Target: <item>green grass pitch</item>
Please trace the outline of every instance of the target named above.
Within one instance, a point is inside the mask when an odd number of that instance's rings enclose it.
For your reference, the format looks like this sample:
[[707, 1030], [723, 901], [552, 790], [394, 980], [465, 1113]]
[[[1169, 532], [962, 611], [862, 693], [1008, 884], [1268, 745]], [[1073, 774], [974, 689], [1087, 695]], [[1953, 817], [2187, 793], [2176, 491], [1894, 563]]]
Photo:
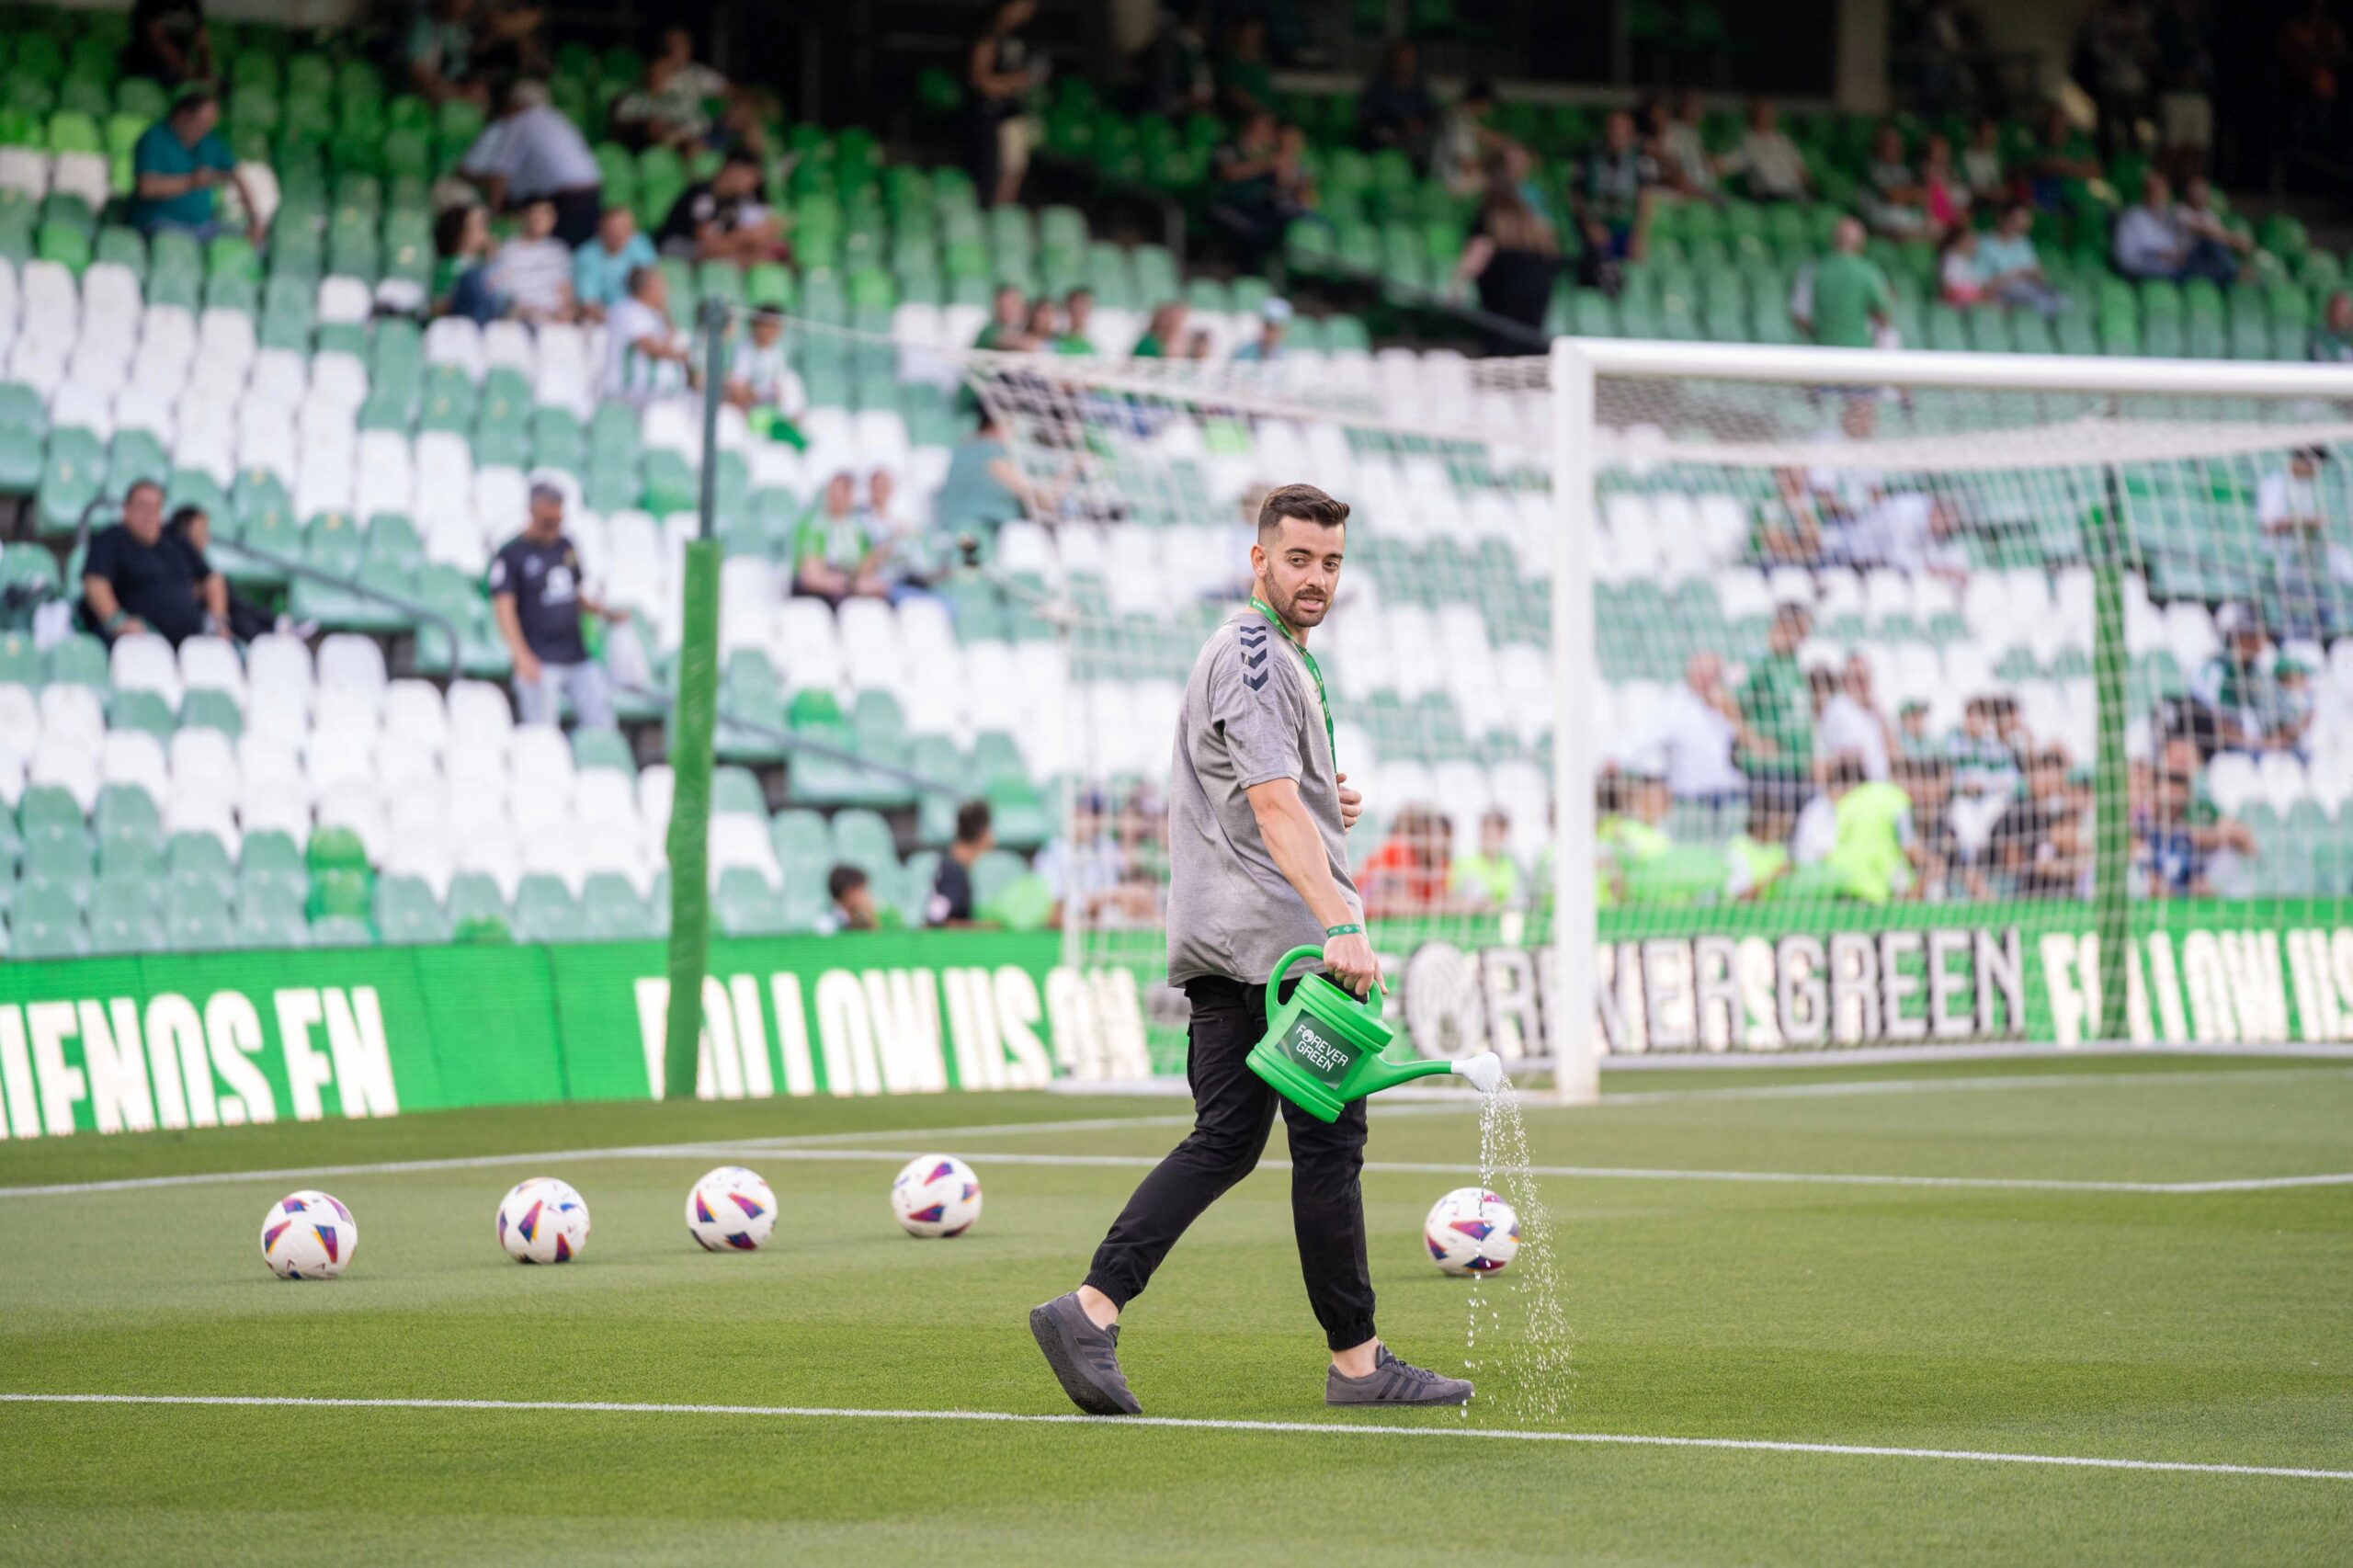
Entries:
[[[2188, 1187], [2353, 1173], [2353, 1070], [2339, 1062], [2142, 1057], [1938, 1066], [1611, 1074], [1600, 1108], [1530, 1110], [1530, 1143], [1554, 1217], [1576, 1366], [1553, 1411], [1490, 1376], [1472, 1412], [1326, 1412], [1322, 1348], [1297, 1277], [1283, 1172], [1257, 1173], [1203, 1220], [1130, 1313], [1122, 1352], [1149, 1414], [1189, 1422], [1302, 1423], [1311, 1430], [575, 1407], [585, 1403], [1067, 1415], [1026, 1332], [1026, 1309], [1069, 1286], [1145, 1163], [1174, 1142], [1180, 1101], [1029, 1096], [525, 1109], [1, 1146], [0, 1392], [556, 1402], [543, 1409], [0, 1403], [0, 1561], [801, 1561], [1006, 1562], [2346, 1562], [2353, 1547], [2353, 1184]], [[1463, 1359], [1466, 1285], [1428, 1267], [1418, 1227], [1438, 1194], [1474, 1179], [1474, 1113], [1377, 1101], [1365, 1186], [1384, 1335], [1405, 1356], [1451, 1370]], [[283, 1284], [263, 1269], [255, 1236], [268, 1201], [305, 1184], [342, 1197], [361, 1227], [355, 1266], [334, 1283]], [[574, 1266], [520, 1268], [493, 1241], [495, 1200], [531, 1173], [570, 1179], [591, 1205], [595, 1235]], [[966, 1238], [919, 1243], [892, 1225], [885, 1188], [903, 1156], [938, 1148], [969, 1158], [985, 1184], [985, 1215]], [[680, 1221], [688, 1181], [722, 1162], [760, 1169], [782, 1199], [775, 1239], [756, 1256], [703, 1255]], [[1945, 1457], [1473, 1437], [1540, 1431], [1945, 1450]], [[2001, 1462], [1967, 1454], [2148, 1460], [2337, 1472], [2282, 1475]], [[230, 1178], [103, 1191], [27, 1193], [35, 1186], [211, 1174]], [[309, 1176], [320, 1165], [530, 1158]]]

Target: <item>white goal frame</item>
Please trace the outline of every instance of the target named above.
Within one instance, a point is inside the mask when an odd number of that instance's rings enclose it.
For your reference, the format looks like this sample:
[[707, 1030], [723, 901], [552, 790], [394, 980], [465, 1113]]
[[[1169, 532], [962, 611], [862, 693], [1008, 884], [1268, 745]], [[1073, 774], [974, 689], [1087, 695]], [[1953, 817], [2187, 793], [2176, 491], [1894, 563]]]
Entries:
[[2353, 403], [2353, 368], [2296, 364], [1811, 347], [1563, 337], [1552, 344], [1552, 487], [1560, 546], [1552, 578], [1552, 660], [1555, 687], [1553, 949], [1563, 1026], [1554, 1031], [1554, 1096], [1563, 1103], [1585, 1104], [1597, 1099], [1599, 1058], [1593, 1039], [1597, 984], [1594, 750], [1571, 739], [1593, 734], [1599, 673], [1594, 611], [1599, 377], [1667, 381], [1698, 381], [2125, 396], [2304, 398]]

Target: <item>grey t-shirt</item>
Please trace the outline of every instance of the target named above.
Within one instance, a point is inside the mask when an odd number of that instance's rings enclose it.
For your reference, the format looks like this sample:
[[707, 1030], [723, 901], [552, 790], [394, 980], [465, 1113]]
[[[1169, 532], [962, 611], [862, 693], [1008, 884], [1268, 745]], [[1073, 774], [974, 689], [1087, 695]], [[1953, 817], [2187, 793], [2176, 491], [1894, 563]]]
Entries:
[[1322, 946], [1324, 928], [1278, 869], [1263, 840], [1245, 790], [1278, 778], [1292, 778], [1324, 839], [1330, 870], [1359, 922], [1362, 905], [1348, 873], [1334, 756], [1313, 682], [1294, 646], [1257, 612], [1245, 610], [1222, 626], [1204, 645], [1189, 677], [1173, 752], [1168, 809], [1171, 878], [1168, 902], [1169, 983], [1211, 975], [1264, 984], [1282, 953], [1300, 945]]

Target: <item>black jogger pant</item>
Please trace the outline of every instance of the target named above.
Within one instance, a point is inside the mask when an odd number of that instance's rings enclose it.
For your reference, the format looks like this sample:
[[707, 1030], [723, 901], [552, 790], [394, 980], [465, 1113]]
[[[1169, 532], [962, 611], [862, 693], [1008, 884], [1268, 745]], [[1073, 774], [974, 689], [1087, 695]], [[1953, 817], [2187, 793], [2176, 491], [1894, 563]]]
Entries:
[[1285, 1117], [1292, 1159], [1292, 1210], [1302, 1276], [1313, 1312], [1334, 1350], [1352, 1347], [1374, 1337], [1374, 1294], [1370, 1277], [1359, 1177], [1368, 1129], [1364, 1099], [1347, 1104], [1336, 1123], [1325, 1124], [1284, 1098], [1246, 1067], [1244, 1058], [1266, 1032], [1265, 988], [1222, 976], [1190, 980], [1183, 987], [1191, 1007], [1188, 1074], [1197, 1110], [1194, 1129], [1139, 1185], [1094, 1256], [1086, 1282], [1123, 1307], [1142, 1291], [1171, 1247], [1201, 1212], [1254, 1168], [1264, 1150], [1278, 1106]]

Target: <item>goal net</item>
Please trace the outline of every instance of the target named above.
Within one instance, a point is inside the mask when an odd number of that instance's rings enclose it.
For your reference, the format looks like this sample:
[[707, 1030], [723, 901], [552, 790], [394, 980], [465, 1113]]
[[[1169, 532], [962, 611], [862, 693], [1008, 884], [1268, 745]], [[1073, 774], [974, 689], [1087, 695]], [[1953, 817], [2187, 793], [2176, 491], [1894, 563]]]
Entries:
[[1156, 1014], [1154, 1065], [1182, 1069], [1180, 999], [1163, 988], [1164, 788], [1176, 702], [1199, 641], [1245, 596], [1251, 506], [1273, 483], [1314, 482], [1356, 508], [1341, 595], [1316, 648], [1332, 689], [1341, 767], [1367, 791], [1354, 863], [1408, 1033], [1433, 1055], [1486, 1044], [1585, 1093], [1595, 1057], [2143, 1043], [2330, 1044], [2353, 1028], [2353, 377], [2296, 368], [1563, 342], [1550, 361], [1297, 353], [1274, 365], [974, 358], [967, 366], [1026, 482], [1029, 513], [985, 541], [995, 568], [1051, 604], [1068, 656], [1067, 732], [1050, 739], [1068, 808], [1066, 937], [1086, 963], [1130, 963]]

